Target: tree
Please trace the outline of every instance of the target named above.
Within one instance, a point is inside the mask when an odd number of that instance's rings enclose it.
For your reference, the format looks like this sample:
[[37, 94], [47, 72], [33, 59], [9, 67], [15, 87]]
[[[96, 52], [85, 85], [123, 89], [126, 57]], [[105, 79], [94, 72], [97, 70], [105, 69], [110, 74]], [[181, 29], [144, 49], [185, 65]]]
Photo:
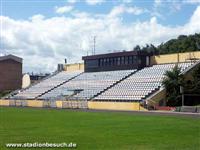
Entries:
[[186, 81], [185, 82], [185, 89], [188, 91], [185, 91], [189, 94], [200, 94], [200, 66], [198, 66], [192, 73], [192, 80]]
[[137, 45], [132, 49], [135, 51], [140, 51], [141, 49], [139, 45]]
[[183, 80], [184, 82], [183, 75], [181, 73], [181, 67], [180, 69], [177, 65], [171, 70], [173, 71], [166, 71], [164, 80], [163, 80], [162, 84], [166, 89], [167, 99], [166, 97], [167, 105], [170, 106], [177, 106], [181, 105], [181, 101], [180, 86], [183, 86], [184, 84]]

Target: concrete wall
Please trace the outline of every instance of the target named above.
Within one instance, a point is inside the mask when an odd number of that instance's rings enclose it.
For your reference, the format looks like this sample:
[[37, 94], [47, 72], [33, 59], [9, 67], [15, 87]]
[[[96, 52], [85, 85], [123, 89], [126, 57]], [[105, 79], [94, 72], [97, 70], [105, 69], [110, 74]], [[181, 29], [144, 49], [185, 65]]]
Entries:
[[33, 100], [0, 100], [0, 106], [19, 106], [36, 107], [48, 107], [65, 108], [87, 108], [92, 109], [117, 110], [132, 111], [136, 111], [140, 110], [145, 111], [147, 110], [140, 106], [139, 102], [91, 102], [81, 103], [77, 101], [72, 102], [66, 101], [59, 101], [59, 100], [55, 102], [55, 106], [51, 106], [51, 105], [46, 103], [49, 103], [45, 101]]
[[197, 52], [192, 52], [180, 53], [172, 54], [160, 55], [152, 56], [151, 59], [151, 65], [159, 64], [170, 63], [182, 62], [189, 61], [189, 59], [193, 58], [200, 59], [200, 51], [195, 51]]
[[6, 60], [0, 61], [0, 91], [11, 90], [21, 89], [22, 85], [22, 63], [17, 62], [11, 59]]
[[70, 64], [64, 65], [64, 70], [67, 71], [75, 71], [79, 70], [84, 71], [84, 64], [82, 63], [78, 63], [74, 64]]
[[15, 100], [1, 100], [0, 98], [0, 106], [15, 106]]
[[56, 107], [58, 108], [62, 108], [62, 102], [64, 101], [56, 101]]
[[145, 109], [144, 108], [140, 106], [139, 102], [96, 102], [90, 101], [92, 102], [88, 102], [88, 108], [91, 109], [97, 109], [112, 110], [121, 110], [130, 111], [147, 110]]
[[30, 107], [44, 107], [44, 101], [34, 100], [27, 100], [27, 106]]
[[163, 89], [157, 92], [148, 99], [148, 106], [152, 106], [159, 105], [159, 103], [162, 99], [163, 100], [165, 101], [166, 95], [166, 91], [167, 90]]

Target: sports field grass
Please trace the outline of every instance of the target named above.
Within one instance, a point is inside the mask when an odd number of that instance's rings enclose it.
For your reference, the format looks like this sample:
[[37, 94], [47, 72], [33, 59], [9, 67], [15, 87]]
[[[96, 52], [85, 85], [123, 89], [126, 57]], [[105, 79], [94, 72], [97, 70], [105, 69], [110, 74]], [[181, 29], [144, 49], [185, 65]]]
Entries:
[[[4, 144], [6, 143], [47, 142], [59, 143], [66, 142], [66, 143], [71, 142], [77, 143], [77, 149], [83, 149], [94, 150], [98, 149], [103, 150], [105, 149], [124, 150], [134, 149], [139, 150], [172, 150], [176, 149], [185, 150], [199, 150], [200, 146], [200, 119], [196, 118], [179, 116], [169, 116], [136, 114], [115, 112], [86, 112], [65, 110], [47, 109], [25, 108], [18, 108], [0, 107], [0, 150], [6, 149]], [[61, 147], [56, 149], [62, 149]]]

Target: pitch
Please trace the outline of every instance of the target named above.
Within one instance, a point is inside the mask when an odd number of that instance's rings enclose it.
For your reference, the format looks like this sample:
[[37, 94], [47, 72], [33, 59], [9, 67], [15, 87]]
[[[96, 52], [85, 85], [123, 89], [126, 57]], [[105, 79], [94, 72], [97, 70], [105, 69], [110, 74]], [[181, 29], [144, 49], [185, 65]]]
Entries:
[[138, 114], [115, 112], [90, 112], [66, 110], [48, 109], [22, 108], [0, 107], [0, 149], [7, 149], [5, 146], [6, 143], [45, 142], [60, 143], [65, 142], [69, 143], [72, 142], [77, 144], [77, 149], [96, 149], [103, 150], [101, 149], [125, 150], [129, 149], [150, 150], [167, 150], [171, 149], [190, 150], [197, 150], [200, 146], [199, 137], [200, 139], [200, 120], [196, 117], [170, 116]]

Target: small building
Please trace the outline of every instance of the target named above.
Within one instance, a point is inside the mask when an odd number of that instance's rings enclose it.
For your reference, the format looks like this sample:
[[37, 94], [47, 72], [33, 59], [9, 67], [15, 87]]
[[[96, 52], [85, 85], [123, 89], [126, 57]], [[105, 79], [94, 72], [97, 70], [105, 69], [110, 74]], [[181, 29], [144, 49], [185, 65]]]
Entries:
[[102, 71], [122, 70], [133, 69], [141, 69], [145, 67], [150, 65], [150, 58], [151, 54], [147, 52], [143, 51], [124, 51], [122, 52], [118, 52], [105, 54], [86, 56], [82, 57], [82, 58], [84, 61], [84, 68], [85, 72]]
[[11, 55], [7, 55], [5, 56], [0, 56], [0, 92], [3, 91], [12, 90], [21, 89], [22, 85], [22, 58], [16, 57], [18, 56]]

